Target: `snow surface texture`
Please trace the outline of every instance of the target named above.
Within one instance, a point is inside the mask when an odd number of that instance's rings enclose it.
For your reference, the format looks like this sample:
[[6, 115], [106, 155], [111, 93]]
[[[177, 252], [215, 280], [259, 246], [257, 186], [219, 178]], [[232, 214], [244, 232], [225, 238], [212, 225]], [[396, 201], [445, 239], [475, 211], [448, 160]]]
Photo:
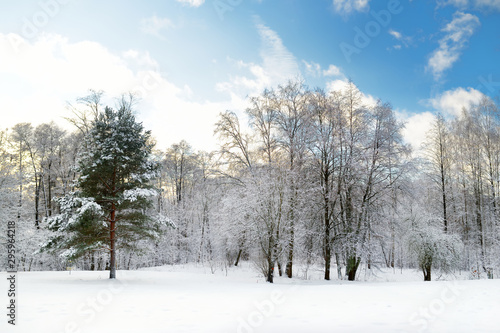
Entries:
[[[380, 272], [363, 282], [309, 280], [277, 278], [275, 284], [268, 284], [245, 262], [243, 267], [220, 269], [212, 275], [209, 267], [184, 266], [166, 267], [137, 271], [117, 271], [118, 280], [108, 280], [108, 272], [33, 272], [18, 274], [18, 314], [16, 327], [8, 326], [5, 314], [1, 316], [0, 332], [48, 332], [52, 333], [75, 332], [104, 332], [108, 333], [141, 332], [233, 332], [237, 333], [284, 332], [500, 332], [500, 280], [465, 280], [420, 282], [421, 275], [413, 271]], [[7, 290], [7, 279], [1, 278], [0, 288]]]

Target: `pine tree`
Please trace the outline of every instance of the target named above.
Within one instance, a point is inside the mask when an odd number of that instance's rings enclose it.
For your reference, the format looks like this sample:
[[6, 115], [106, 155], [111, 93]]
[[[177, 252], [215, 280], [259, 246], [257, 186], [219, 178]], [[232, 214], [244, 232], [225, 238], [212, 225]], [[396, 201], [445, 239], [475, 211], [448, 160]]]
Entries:
[[150, 183], [158, 171], [158, 164], [150, 158], [153, 147], [150, 138], [150, 131], [144, 131], [142, 123], [137, 123], [131, 111], [123, 107], [117, 111], [107, 107], [94, 121], [84, 143], [85, 148], [79, 159], [78, 170], [80, 175], [77, 186], [77, 191], [57, 200], [61, 209], [61, 214], [49, 219], [49, 228], [58, 232], [44, 247], [51, 249], [66, 249], [61, 256], [71, 259], [80, 257], [89, 251], [109, 250], [110, 256], [110, 279], [116, 278], [116, 252], [118, 247], [133, 247], [136, 242], [142, 239], [157, 237], [160, 223], [166, 219], [154, 217], [146, 211], [152, 204], [150, 198], [157, 193]]

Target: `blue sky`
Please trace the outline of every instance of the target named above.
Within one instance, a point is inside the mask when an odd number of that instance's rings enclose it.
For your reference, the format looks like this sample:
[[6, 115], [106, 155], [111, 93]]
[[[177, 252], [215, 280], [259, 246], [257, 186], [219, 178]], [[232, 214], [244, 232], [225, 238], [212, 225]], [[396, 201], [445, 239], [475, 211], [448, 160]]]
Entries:
[[456, 115], [462, 107], [479, 100], [483, 93], [494, 98], [500, 92], [500, 0], [383, 0], [154, 0], [150, 1], [44, 0], [4, 1], [0, 13], [0, 102], [2, 106], [2, 129], [19, 122], [41, 123], [53, 120], [66, 127], [63, 117], [71, 115], [65, 105], [93, 89], [106, 91], [109, 103], [113, 105], [113, 98], [131, 90], [143, 98], [138, 106], [138, 118], [155, 134], [161, 150], [184, 138], [198, 149], [210, 150], [217, 148], [212, 129], [218, 113], [230, 109], [242, 114], [246, 106], [246, 97], [294, 78], [302, 78], [308, 86], [340, 90], [349, 78], [364, 92], [367, 104], [379, 99], [391, 103], [401, 119], [407, 122], [405, 138], [417, 148], [435, 112], [440, 111], [447, 115]]

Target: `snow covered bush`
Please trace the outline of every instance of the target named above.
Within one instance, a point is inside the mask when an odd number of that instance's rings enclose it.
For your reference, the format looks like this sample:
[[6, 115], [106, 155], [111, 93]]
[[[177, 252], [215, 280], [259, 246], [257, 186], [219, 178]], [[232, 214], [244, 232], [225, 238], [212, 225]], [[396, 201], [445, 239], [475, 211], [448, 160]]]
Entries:
[[420, 215], [412, 214], [411, 219], [411, 225], [409, 239], [409, 247], [411, 252], [416, 256], [417, 262], [424, 275], [424, 281], [431, 281], [431, 275], [432, 267], [438, 268], [444, 272], [450, 272], [459, 265], [459, 256], [462, 250], [462, 241], [455, 235], [447, 233], [441, 228], [442, 221], [424, 213]]

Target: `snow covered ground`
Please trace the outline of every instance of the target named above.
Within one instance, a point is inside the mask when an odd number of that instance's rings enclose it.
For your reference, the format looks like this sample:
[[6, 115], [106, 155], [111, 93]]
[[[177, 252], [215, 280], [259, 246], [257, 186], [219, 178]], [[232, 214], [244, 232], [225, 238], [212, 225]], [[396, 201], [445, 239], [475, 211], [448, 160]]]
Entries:
[[[48, 332], [52, 333], [89, 332], [123, 333], [128, 332], [233, 332], [237, 333], [282, 332], [500, 332], [500, 280], [459, 280], [467, 276], [457, 276], [458, 280], [423, 282], [421, 274], [413, 271], [378, 272], [376, 277], [362, 272], [358, 282], [309, 280], [277, 278], [274, 284], [268, 284], [245, 262], [242, 267], [219, 270], [212, 274], [209, 267], [185, 266], [163, 267], [138, 271], [117, 271], [117, 281], [108, 280], [108, 272], [42, 272], [18, 273], [18, 307], [16, 328], [7, 324], [6, 307], [2, 305], [0, 332]], [[2, 278], [0, 290], [7, 290], [7, 280]], [[2, 291], [3, 304], [7, 303], [7, 294]], [[308, 272], [315, 278], [319, 271]]]

